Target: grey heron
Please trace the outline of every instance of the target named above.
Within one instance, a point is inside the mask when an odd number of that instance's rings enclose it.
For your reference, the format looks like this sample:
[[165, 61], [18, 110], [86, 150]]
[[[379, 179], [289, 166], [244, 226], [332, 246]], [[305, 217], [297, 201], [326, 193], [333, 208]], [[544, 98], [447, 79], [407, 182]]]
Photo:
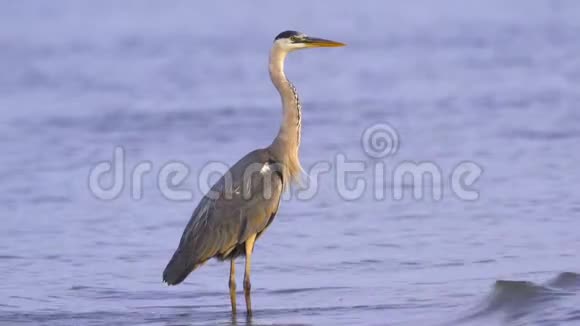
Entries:
[[251, 287], [250, 278], [251, 258], [255, 242], [272, 222], [278, 210], [281, 196], [290, 183], [297, 181], [302, 170], [299, 159], [299, 149], [301, 133], [301, 106], [297, 92], [293, 84], [285, 77], [284, 64], [287, 54], [295, 50], [320, 47], [338, 47], [346, 44], [329, 40], [311, 37], [297, 31], [284, 31], [276, 37], [270, 52], [268, 68], [271, 80], [281, 96], [283, 116], [281, 125], [277, 135], [269, 146], [250, 152], [236, 163], [213, 185], [211, 189], [200, 201], [182, 235], [179, 245], [163, 273], [163, 281], [170, 285], [179, 284], [194, 270], [211, 258], [230, 261], [229, 287], [232, 313], [236, 314], [236, 294], [235, 261], [236, 257], [245, 256], [245, 269], [243, 286], [248, 316], [252, 313], [250, 291]]

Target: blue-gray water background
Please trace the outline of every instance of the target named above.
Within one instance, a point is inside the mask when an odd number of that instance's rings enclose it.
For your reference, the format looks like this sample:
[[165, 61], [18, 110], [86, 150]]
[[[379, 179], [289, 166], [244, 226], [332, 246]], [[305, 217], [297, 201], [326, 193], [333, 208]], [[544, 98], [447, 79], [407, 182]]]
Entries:
[[[161, 274], [199, 197], [181, 203], [165, 199], [156, 187], [154, 174], [146, 177], [142, 200], [132, 200], [128, 186], [115, 201], [98, 201], [88, 189], [89, 168], [112, 157], [115, 146], [125, 147], [128, 169], [146, 159], [157, 169], [169, 161], [188, 162], [193, 173], [184, 187], [196, 188], [195, 174], [209, 161], [232, 163], [250, 150], [270, 144], [280, 121], [279, 99], [267, 76], [267, 55], [274, 35], [289, 28], [346, 42], [347, 48], [304, 51], [290, 55], [286, 69], [303, 100], [303, 140], [301, 154], [304, 168], [340, 154], [372, 164], [361, 148], [360, 136], [366, 126], [385, 121], [397, 129], [402, 143], [396, 155], [388, 158], [388, 167], [407, 160], [436, 162], [447, 175], [460, 161], [476, 161], [485, 171], [476, 184], [481, 199], [463, 202], [446, 189], [442, 200], [374, 200], [370, 191], [358, 200], [345, 201], [337, 194], [332, 176], [321, 177], [319, 193], [310, 201], [283, 201], [277, 220], [257, 244], [253, 260], [253, 301], [256, 311], [251, 323], [258, 325], [580, 325], [580, 199], [577, 192], [580, 181], [580, 1], [368, 1], [214, 2], [60, 1], [1, 1], [0, 10], [0, 323], [4, 325], [123, 325], [232, 324], [227, 289], [228, 265], [212, 262], [192, 274], [183, 285], [170, 288], [161, 283]], [[238, 324], [247, 322], [241, 313]]]

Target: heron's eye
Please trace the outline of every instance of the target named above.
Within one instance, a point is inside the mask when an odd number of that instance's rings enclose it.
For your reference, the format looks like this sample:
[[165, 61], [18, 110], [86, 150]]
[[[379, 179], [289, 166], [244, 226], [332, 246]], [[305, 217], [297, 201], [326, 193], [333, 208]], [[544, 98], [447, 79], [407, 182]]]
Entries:
[[298, 41], [298, 37], [296, 36], [291, 36], [290, 39], [291, 42], [297, 42]]

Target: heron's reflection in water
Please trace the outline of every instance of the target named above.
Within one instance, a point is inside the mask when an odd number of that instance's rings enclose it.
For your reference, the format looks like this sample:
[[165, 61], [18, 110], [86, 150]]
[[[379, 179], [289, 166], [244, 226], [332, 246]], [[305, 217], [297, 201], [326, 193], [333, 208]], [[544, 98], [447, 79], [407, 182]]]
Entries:
[[[236, 326], [241, 325], [245, 325], [249, 326], [254, 325], [253, 320], [253, 318], [251, 314], [247, 314], [239, 316], [236, 314], [232, 314], [231, 317], [231, 324], [229, 325]], [[244, 321], [244, 323], [240, 324], [238, 322], [238, 318], [243, 319]]]

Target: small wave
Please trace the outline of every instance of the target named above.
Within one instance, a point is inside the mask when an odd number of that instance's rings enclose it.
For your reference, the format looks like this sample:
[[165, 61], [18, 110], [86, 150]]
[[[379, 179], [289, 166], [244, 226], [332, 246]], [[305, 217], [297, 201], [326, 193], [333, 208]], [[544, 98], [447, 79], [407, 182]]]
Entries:
[[546, 285], [555, 288], [569, 290], [580, 290], [580, 274], [571, 272], [563, 272], [553, 279], [546, 283]]
[[205, 112], [174, 111], [161, 113], [157, 112], [131, 112], [119, 110], [105, 112], [97, 116], [77, 117], [60, 116], [50, 117], [47, 120], [39, 122], [49, 127], [63, 129], [77, 129], [88, 130], [97, 133], [106, 133], [118, 131], [148, 131], [157, 130], [165, 128], [174, 128], [177, 126], [192, 125], [201, 127], [210, 122], [212, 117]]
[[350, 289], [347, 287], [318, 287], [314, 288], [305, 288], [283, 289], [266, 291], [271, 294], [293, 294], [307, 292], [327, 291], [332, 290], [339, 290]]
[[19, 123], [30, 128], [36, 128], [40, 126], [60, 129], [90, 131], [96, 133], [125, 132], [129, 131], [142, 132], [151, 132], [155, 131], [164, 132], [169, 128], [174, 129], [176, 128], [186, 130], [204, 129], [211, 125], [216, 125], [221, 118], [228, 117], [227, 121], [247, 118], [262, 119], [266, 110], [252, 107], [243, 107], [236, 110], [226, 106], [209, 109], [194, 108], [160, 112], [117, 110], [110, 110], [97, 115], [85, 116], [53, 116], [40, 121], [19, 121]]
[[14, 255], [0, 255], [0, 260], [10, 260], [23, 259], [23, 257]]
[[559, 296], [565, 294], [554, 289], [527, 281], [520, 281], [500, 280], [495, 283], [494, 288], [488, 302], [488, 309], [492, 310], [506, 308], [514, 308], [522, 306], [529, 306], [529, 304], [550, 300]]
[[567, 322], [574, 321], [580, 321], [580, 309], [575, 310], [571, 311], [570, 311], [566, 317], [565, 321]]
[[504, 134], [504, 135], [510, 138], [517, 138], [532, 141], [557, 141], [576, 138], [580, 137], [580, 133], [574, 130], [564, 131], [550, 131], [528, 130], [512, 130]]
[[66, 203], [71, 202], [71, 199], [67, 197], [63, 196], [53, 195], [44, 195], [42, 196], [36, 196], [32, 198], [29, 199], [31, 202], [39, 204], [50, 203]]
[[500, 280], [496, 281], [489, 295], [473, 310], [457, 321], [458, 322], [499, 315], [509, 321], [517, 320], [533, 314], [545, 311], [541, 308], [552, 302], [575, 294], [572, 290], [576, 290], [580, 288], [580, 274], [565, 272], [560, 274], [553, 279], [543, 284], [537, 284], [529, 281], [509, 280]]
[[202, 298], [219, 297], [223, 296], [223, 292], [211, 291], [198, 291], [194, 292], [188, 291], [180, 291], [172, 292], [163, 290], [151, 291], [130, 291], [119, 289], [104, 287], [97, 287], [81, 285], [74, 285], [69, 287], [69, 291], [78, 292], [77, 296], [101, 300], [129, 300], [142, 301], [154, 298], [158, 300], [177, 299], [189, 300]]

